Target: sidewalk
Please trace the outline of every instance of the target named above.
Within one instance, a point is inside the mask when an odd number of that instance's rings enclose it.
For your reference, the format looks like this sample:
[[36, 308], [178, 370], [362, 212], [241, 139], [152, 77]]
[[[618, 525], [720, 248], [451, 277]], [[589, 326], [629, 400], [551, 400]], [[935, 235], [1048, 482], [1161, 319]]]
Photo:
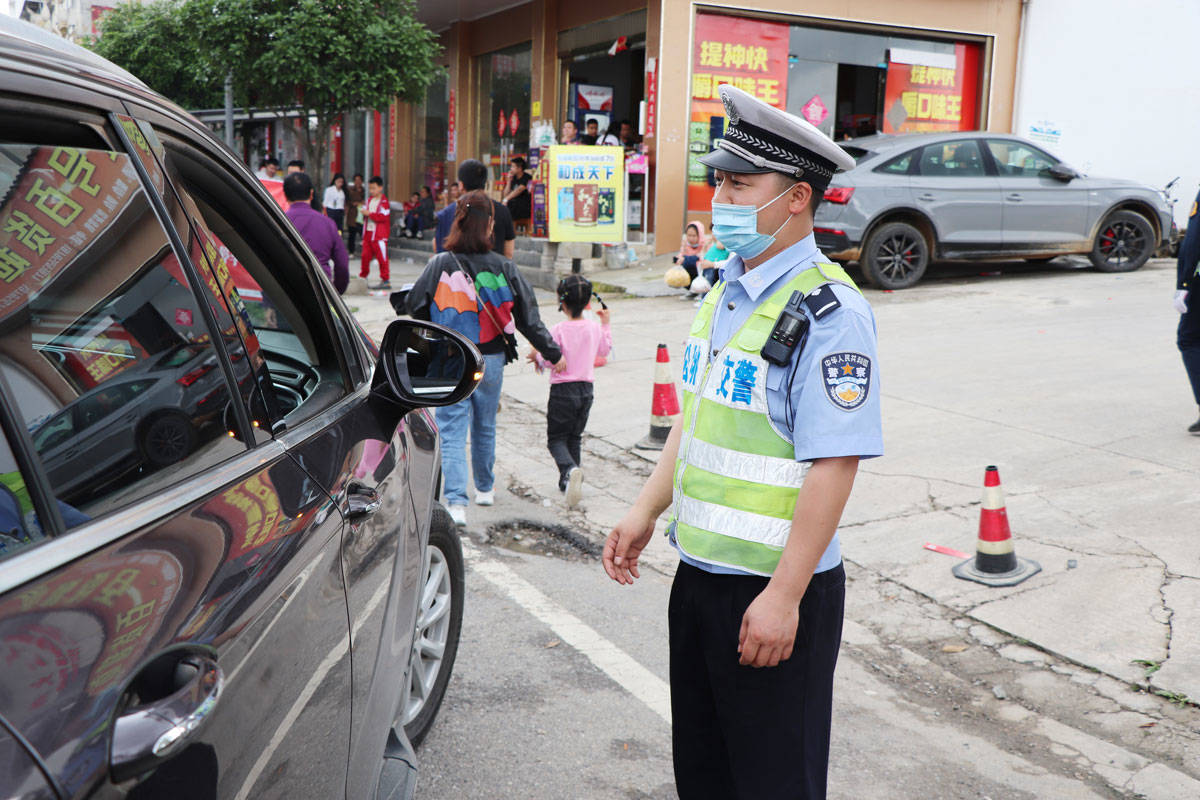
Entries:
[[[935, 281], [897, 293], [866, 292], [878, 315], [886, 457], [863, 463], [840, 529], [846, 558], [864, 569], [1081, 666], [1080, 682], [1103, 680], [1102, 675], [1174, 696], [1200, 698], [1200, 491], [1200, 442], [1182, 431], [1195, 414], [1174, 346], [1173, 316], [1164, 312], [1173, 264], [1155, 260], [1138, 272], [1122, 275], [1050, 271], [1024, 275]], [[664, 342], [676, 360], [694, 312], [693, 303], [667, 296], [637, 299], [612, 295], [614, 359], [596, 373], [596, 399], [586, 444], [587, 491], [582, 514], [564, 514], [543, 442], [547, 379], [520, 362], [506, 368], [498, 461], [521, 495], [550, 501], [543, 513], [563, 518], [599, 539], [629, 505], [658, 453], [632, 449], [647, 432], [656, 343]], [[1044, 571], [1017, 587], [992, 588], [957, 580], [949, 572], [956, 559], [922, 549], [925, 541], [974, 552], [984, 466], [999, 464], [1018, 555], [1039, 561]], [[658, 266], [603, 272], [594, 279], [638, 294], [663, 284]], [[368, 330], [377, 333], [394, 317], [385, 297], [347, 296]], [[657, 540], [646, 553], [647, 565], [671, 574], [675, 561], [669, 548]], [[547, 325], [560, 319], [550, 294], [538, 292]]]

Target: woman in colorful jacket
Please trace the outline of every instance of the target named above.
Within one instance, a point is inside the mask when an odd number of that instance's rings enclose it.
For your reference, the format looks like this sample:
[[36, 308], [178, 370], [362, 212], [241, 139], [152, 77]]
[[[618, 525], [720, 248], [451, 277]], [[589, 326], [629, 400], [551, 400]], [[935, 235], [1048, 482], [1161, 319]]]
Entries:
[[492, 250], [493, 204], [483, 191], [471, 191], [458, 200], [454, 221], [443, 252], [433, 256], [407, 296], [407, 311], [414, 318], [426, 319], [461, 332], [477, 344], [485, 359], [484, 377], [472, 396], [456, 405], [438, 408], [436, 414], [442, 442], [443, 495], [451, 516], [458, 525], [466, 525], [467, 477], [465, 446], [469, 426], [471, 435], [471, 461], [478, 505], [494, 504], [495, 421], [506, 358], [506, 339], [519, 330], [541, 355], [559, 371], [566, 363], [539, 314], [533, 289], [512, 262]]

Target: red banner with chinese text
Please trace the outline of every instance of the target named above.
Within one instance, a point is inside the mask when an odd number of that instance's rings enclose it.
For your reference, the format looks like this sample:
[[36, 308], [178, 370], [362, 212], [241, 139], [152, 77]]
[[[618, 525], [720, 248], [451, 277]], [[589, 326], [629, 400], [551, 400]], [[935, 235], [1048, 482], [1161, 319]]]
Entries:
[[978, 104], [980, 45], [959, 43], [955, 45], [955, 68], [908, 63], [888, 62], [882, 131], [888, 134], [979, 129]]
[[710, 213], [713, 188], [708, 181], [708, 169], [697, 160], [711, 150], [713, 140], [721, 135], [724, 128], [724, 110], [719, 97], [719, 85], [730, 84], [780, 109], [786, 109], [789, 29], [788, 24], [721, 15], [700, 13], [696, 15], [695, 40], [692, 69], [688, 172], [688, 207], [691, 212]]

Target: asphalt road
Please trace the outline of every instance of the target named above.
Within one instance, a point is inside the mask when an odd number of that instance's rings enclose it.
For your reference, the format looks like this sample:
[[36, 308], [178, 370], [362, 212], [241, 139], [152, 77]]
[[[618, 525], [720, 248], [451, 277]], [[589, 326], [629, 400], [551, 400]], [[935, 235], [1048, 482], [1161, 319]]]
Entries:
[[[1074, 259], [1045, 264], [940, 264], [919, 288], [895, 293], [867, 292], [880, 320], [888, 456], [864, 468], [843, 522], [848, 577], [847, 622], [837, 675], [830, 775], [830, 798], [1137, 798], [1173, 800], [1200, 796], [1200, 711], [1137, 689], [1129, 654], [1101, 647], [1094, 631], [1128, 625], [1148, 642], [1162, 641], [1160, 611], [1143, 609], [1138, 570], [1187, 588], [1196, 557], [1178, 549], [1190, 503], [1181, 482], [1195, 481], [1195, 442], [1176, 435], [1190, 420], [1185, 385], [1169, 333], [1170, 263], [1157, 261], [1131, 276], [1099, 276]], [[612, 300], [618, 360], [597, 375], [597, 401], [585, 446], [588, 492], [581, 512], [563, 511], [544, 452], [544, 379], [510, 366], [499, 432], [497, 506], [469, 509], [467, 605], [458, 661], [439, 720], [421, 748], [419, 798], [674, 798], [666, 692], [666, 605], [674, 562], [661, 540], [638, 585], [619, 588], [604, 576], [597, 561], [527, 527], [518, 543], [494, 531], [494, 524], [515, 520], [565, 524], [596, 542], [640, 486], [650, 465], [626, 448], [644, 432], [649, 358], [638, 352], [649, 324], [661, 342], [682, 340], [691, 305], [667, 298]], [[985, 624], [987, 603], [948, 575], [953, 560], [920, 549], [925, 538], [969, 548], [979, 495], [977, 470], [998, 451], [1025, 481], [1012, 480], [1023, 528], [1038, 532], [1018, 545], [1047, 563], [1042, 578], [1007, 594], [1009, 617]], [[1138, 495], [1173, 487], [1177, 497], [1143, 529], [1128, 519]], [[1186, 631], [1198, 612], [1181, 601], [1172, 611], [1176, 634], [1170, 658], [1188, 658]], [[1137, 564], [1106, 538], [1117, 535], [1141, 538]], [[1120, 393], [1123, 373], [1136, 369], [1138, 386], [1159, 390], [1128, 398]], [[1166, 579], [1151, 550], [1173, 559]], [[1112, 615], [1090, 620], [1089, 605]]]

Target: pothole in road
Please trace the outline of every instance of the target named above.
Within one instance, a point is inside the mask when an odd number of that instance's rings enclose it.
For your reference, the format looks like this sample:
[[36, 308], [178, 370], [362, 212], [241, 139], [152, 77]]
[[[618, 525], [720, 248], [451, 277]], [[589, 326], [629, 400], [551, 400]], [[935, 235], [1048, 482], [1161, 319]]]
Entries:
[[540, 523], [527, 520], [511, 520], [490, 526], [487, 530], [489, 544], [517, 552], [573, 560], [590, 560], [600, 555], [601, 548], [586, 536], [566, 526]]

